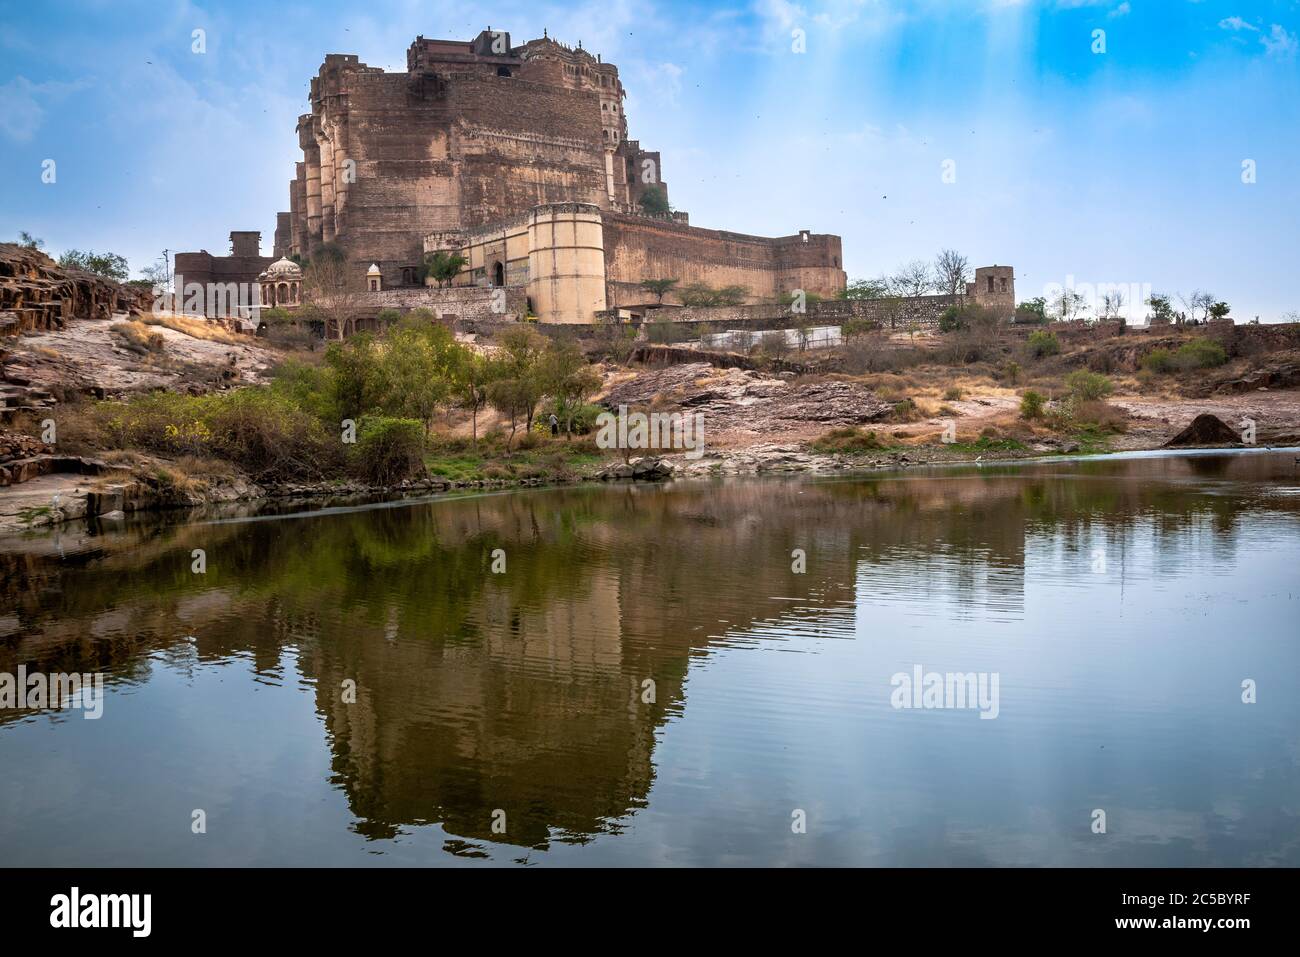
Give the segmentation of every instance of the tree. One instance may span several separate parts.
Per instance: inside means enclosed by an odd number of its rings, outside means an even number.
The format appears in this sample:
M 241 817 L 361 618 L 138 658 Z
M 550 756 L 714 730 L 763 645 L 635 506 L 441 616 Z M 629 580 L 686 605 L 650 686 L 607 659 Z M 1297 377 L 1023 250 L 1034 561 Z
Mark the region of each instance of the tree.
M 644 288 L 657 296 L 657 302 L 662 304 L 664 295 L 680 282 L 675 278 L 670 279 L 650 279 L 644 280 L 639 284 Z
M 844 289 L 837 292 L 837 298 L 843 300 L 862 300 L 882 298 L 888 294 L 889 288 L 888 280 L 882 277 L 878 279 L 860 279 L 849 282 Z
M 1204 313 L 1208 317 L 1208 311 L 1216 303 L 1216 297 L 1208 291 L 1195 290 L 1188 296 L 1179 295 L 1179 299 L 1185 306 L 1190 324 L 1195 325 L 1205 320 L 1198 318 L 1198 313 Z
M 438 251 L 426 255 L 418 270 L 418 277 L 421 284 L 425 284 L 428 278 L 433 278 L 440 287 L 448 286 L 461 271 L 468 261 L 466 257 L 445 251 Z
M 487 388 L 487 398 L 489 403 L 510 421 L 510 433 L 505 451 L 509 451 L 517 430 L 519 419 L 524 416 L 531 424 L 531 417 L 536 404 L 536 397 L 529 384 L 517 378 L 501 378 L 490 383 Z
M 812 323 L 805 313 L 801 313 L 796 316 L 794 323 L 799 344 L 800 351 L 806 351 L 808 345 L 812 335 Z
M 1230 313 L 1230 307 L 1226 302 L 1218 301 L 1209 307 L 1209 318 L 1213 320 L 1221 320 L 1227 318 Z
M 129 275 L 129 268 L 126 258 L 112 253 L 100 253 L 70 249 L 63 253 L 58 260 L 58 266 L 67 269 L 74 269 L 95 274 L 119 282 L 125 281 Z
M 844 322 L 841 327 L 841 336 L 847 342 L 878 328 L 880 323 L 867 319 L 851 319 Z
M 773 330 L 763 334 L 761 341 L 761 346 L 763 353 L 777 360 L 783 359 L 788 353 L 790 348 L 787 336 L 784 330 Z
M 18 237 L 18 245 L 33 250 L 41 250 L 44 246 L 44 241 L 38 238 L 34 237 L 26 231 L 20 231 Z
M 930 293 L 935 287 L 935 278 L 928 264 L 920 260 L 915 260 L 901 267 L 889 280 L 891 291 L 898 296 L 915 299 Z
M 526 419 L 527 429 L 531 430 L 537 404 L 546 391 L 541 361 L 547 346 L 547 339 L 528 325 L 516 325 L 506 330 L 501 337 L 499 358 L 504 367 L 503 378 L 513 382 L 511 399 L 520 402 Z
M 472 441 L 477 445 L 477 415 L 487 403 L 491 384 L 499 378 L 503 372 L 502 365 L 463 345 L 453 376 L 452 389 L 461 406 L 471 411 L 472 431 Z
M 555 400 L 558 417 L 564 421 L 566 440 L 571 437 L 573 419 L 587 399 L 598 391 L 602 384 L 602 379 L 587 361 L 580 348 L 572 340 L 552 340 L 542 358 L 539 372 L 547 392 Z
M 639 199 L 639 204 L 645 213 L 653 215 L 668 215 L 671 211 L 671 207 L 667 199 L 666 194 L 660 186 L 650 186 L 643 191 Z
M 331 343 L 326 351 L 325 361 L 332 374 L 336 407 L 334 411 L 339 419 L 347 418 L 358 419 L 365 413 L 378 408 L 384 385 L 382 379 L 379 354 L 372 336 L 366 332 L 356 336 L 345 346 L 340 343 Z
M 350 327 L 355 327 L 356 320 L 367 303 L 367 293 L 362 272 L 350 264 L 337 248 L 328 244 L 317 249 L 303 275 L 302 288 L 303 302 L 311 307 L 325 324 L 325 338 L 331 338 L 331 327 L 341 343 Z
M 156 261 L 141 269 L 141 275 L 148 285 L 155 289 L 160 290 L 164 293 L 171 291 L 173 281 L 172 270 L 165 250 Z
M 681 287 L 679 297 L 685 306 L 704 306 L 737 305 L 742 303 L 748 295 L 748 290 L 745 286 L 732 285 L 716 289 L 698 281 Z
M 1045 324 L 1047 321 L 1046 302 L 1045 298 L 1040 296 L 1023 302 L 1016 306 L 1016 322 Z
M 1080 317 L 1087 304 L 1084 296 L 1073 288 L 1063 288 L 1058 295 L 1051 300 L 1047 307 L 1050 314 L 1054 315 L 1059 321 L 1070 322 Z
M 964 297 L 970 273 L 968 259 L 954 250 L 944 249 L 937 255 L 934 267 L 934 273 L 938 288 L 949 296 Z
M 416 419 L 424 423 L 426 432 L 431 428 L 438 408 L 450 395 L 454 372 L 459 356 L 458 347 L 452 334 L 445 326 L 423 322 L 407 317 L 390 330 L 385 340 L 381 361 L 381 390 L 380 404 L 386 414 Z
M 748 288 L 741 285 L 728 285 L 717 290 L 718 305 L 741 305 L 748 296 Z
M 1170 296 L 1165 294 L 1152 293 L 1146 302 L 1151 309 L 1151 321 L 1158 323 L 1169 323 L 1175 318 Z
M 1103 293 L 1101 303 L 1102 317 L 1108 319 L 1119 318 L 1125 299 L 1122 290 L 1115 289 Z

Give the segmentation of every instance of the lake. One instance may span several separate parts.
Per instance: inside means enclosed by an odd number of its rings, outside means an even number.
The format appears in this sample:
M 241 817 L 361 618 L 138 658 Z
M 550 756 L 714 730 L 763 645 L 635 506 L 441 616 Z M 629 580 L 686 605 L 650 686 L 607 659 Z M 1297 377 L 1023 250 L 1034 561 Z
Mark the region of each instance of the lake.
M 101 529 L 35 534 L 3 544 L 0 673 L 103 675 L 95 719 L 88 691 L 54 708 L 0 707 L 0 863 L 7 865 L 1047 865 L 1300 865 L 1300 477 L 1294 451 L 1094 459 L 825 477 L 759 478 L 531 490 L 282 515 L 144 518 Z

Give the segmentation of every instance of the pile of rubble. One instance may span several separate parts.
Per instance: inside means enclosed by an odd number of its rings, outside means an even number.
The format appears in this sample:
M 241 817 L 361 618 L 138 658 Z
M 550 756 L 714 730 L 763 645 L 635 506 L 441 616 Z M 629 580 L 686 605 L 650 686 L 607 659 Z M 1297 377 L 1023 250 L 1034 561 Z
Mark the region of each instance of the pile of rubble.
M 106 464 L 97 460 L 73 456 L 55 454 L 52 448 L 33 437 L 8 430 L 0 430 L 0 487 L 14 485 L 46 475 L 61 473 L 84 475 L 98 475 L 107 470 Z

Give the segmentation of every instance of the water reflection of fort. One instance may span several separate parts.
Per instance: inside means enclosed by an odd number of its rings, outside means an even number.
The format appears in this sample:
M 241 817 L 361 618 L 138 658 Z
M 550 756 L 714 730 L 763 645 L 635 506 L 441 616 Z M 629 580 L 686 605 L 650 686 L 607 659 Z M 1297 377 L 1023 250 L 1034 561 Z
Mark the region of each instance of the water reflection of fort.
M 1187 534 L 1213 535 L 1216 548 L 1231 553 L 1237 524 L 1250 509 L 1298 509 L 1294 498 L 1261 499 L 1235 484 L 1233 494 L 1203 494 L 1203 483 L 1231 478 L 1290 479 L 1262 459 L 1227 465 L 1151 463 L 1076 467 L 1068 479 L 998 470 L 859 480 L 677 484 L 669 487 L 588 488 L 481 497 L 293 520 L 144 527 L 102 539 L 68 536 L 63 560 L 43 540 L 8 544 L 0 563 L 8 611 L 0 619 L 0 669 L 107 670 L 115 681 L 147 680 L 149 669 L 244 655 L 260 675 L 295 670 L 312 684 L 331 750 L 334 783 L 346 793 L 360 833 L 387 838 L 403 826 L 434 821 L 467 838 L 539 847 L 551 840 L 585 840 L 645 803 L 653 780 L 656 731 L 685 706 L 684 683 L 692 657 L 761 625 L 764 635 L 812 624 L 849 638 L 862 581 L 880 596 L 893 590 L 1015 612 L 1023 601 L 1027 542 L 1050 538 L 1058 549 L 1081 550 L 1100 533 L 1121 543 L 1141 526 L 1174 561 Z M 200 579 L 189 571 L 190 548 L 207 549 L 209 572 Z M 507 809 L 508 835 L 491 834 L 491 809 Z M 505 549 L 507 573 L 491 574 L 491 551 Z M 807 574 L 791 573 L 792 550 L 807 552 Z M 345 705 L 340 689 L 355 680 L 357 703 Z M 644 680 L 655 682 L 655 702 L 641 701 Z

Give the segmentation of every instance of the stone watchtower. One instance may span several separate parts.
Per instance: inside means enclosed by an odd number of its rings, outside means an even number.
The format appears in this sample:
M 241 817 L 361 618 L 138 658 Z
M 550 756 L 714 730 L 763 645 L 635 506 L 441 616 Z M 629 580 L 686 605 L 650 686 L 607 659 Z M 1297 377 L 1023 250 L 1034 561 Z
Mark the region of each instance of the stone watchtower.
M 1014 272 L 1013 267 L 995 265 L 975 268 L 975 280 L 967 285 L 967 294 L 976 304 L 993 310 L 1005 319 L 1009 319 L 1014 315 L 1015 305 Z

